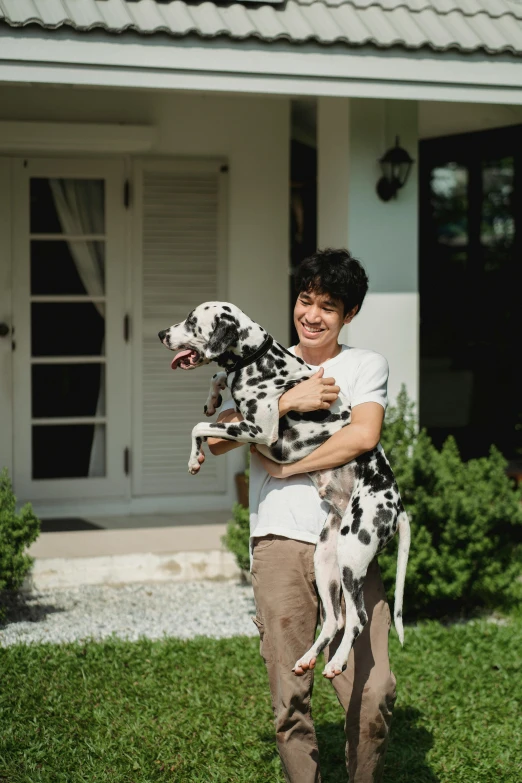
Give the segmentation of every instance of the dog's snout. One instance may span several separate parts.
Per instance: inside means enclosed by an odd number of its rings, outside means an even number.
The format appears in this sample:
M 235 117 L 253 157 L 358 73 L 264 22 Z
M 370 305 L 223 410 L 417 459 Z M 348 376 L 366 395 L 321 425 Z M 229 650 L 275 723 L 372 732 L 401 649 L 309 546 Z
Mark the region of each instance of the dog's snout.
M 163 330 L 158 333 L 158 336 L 161 342 L 164 342 L 167 334 L 167 330 Z

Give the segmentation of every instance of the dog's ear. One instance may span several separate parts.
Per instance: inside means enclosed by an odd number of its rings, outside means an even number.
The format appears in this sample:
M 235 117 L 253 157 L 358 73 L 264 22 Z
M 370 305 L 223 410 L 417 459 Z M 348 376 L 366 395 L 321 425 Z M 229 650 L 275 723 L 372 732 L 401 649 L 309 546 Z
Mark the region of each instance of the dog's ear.
M 238 327 L 229 321 L 221 320 L 208 341 L 206 353 L 208 359 L 213 359 L 221 355 L 228 349 L 236 345 L 239 339 Z

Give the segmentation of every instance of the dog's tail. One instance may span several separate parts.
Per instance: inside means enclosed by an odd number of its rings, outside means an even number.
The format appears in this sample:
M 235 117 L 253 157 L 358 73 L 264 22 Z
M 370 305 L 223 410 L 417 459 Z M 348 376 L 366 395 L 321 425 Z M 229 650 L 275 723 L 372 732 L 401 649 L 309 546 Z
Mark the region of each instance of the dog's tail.
M 399 541 L 398 550 L 396 580 L 395 594 L 394 621 L 395 626 L 401 645 L 404 643 L 404 633 L 402 615 L 404 589 L 411 535 L 408 514 L 404 511 L 399 515 L 398 526 Z

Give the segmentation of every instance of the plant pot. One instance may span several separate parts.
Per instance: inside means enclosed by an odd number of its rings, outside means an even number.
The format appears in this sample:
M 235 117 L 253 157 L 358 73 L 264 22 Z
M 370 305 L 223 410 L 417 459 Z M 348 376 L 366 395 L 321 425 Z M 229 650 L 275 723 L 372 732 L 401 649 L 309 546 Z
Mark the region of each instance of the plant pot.
M 249 489 L 248 480 L 245 474 L 241 473 L 242 474 L 236 474 L 235 479 L 236 485 L 237 497 L 238 501 L 243 507 L 248 508 L 249 504 Z

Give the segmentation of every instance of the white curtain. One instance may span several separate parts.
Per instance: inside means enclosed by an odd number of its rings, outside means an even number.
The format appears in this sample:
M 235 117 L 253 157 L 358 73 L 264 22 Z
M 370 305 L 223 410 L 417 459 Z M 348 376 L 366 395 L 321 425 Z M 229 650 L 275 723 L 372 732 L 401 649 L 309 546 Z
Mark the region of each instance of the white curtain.
M 50 186 L 59 219 L 64 233 L 70 235 L 105 234 L 104 215 L 104 182 L 99 180 L 49 179 Z M 70 241 L 68 245 L 78 273 L 88 295 L 95 297 L 104 295 L 104 242 L 97 242 L 81 240 L 76 242 Z M 95 425 L 94 435 L 89 464 L 89 477 L 100 477 L 105 475 L 105 425 Z M 103 416 L 105 412 L 105 364 L 100 365 L 100 386 L 95 416 Z M 105 319 L 105 304 L 101 302 L 93 302 L 100 316 Z M 104 353 L 104 341 L 100 353 Z

